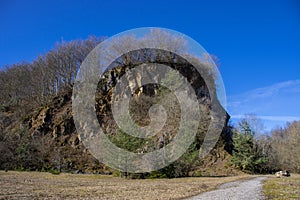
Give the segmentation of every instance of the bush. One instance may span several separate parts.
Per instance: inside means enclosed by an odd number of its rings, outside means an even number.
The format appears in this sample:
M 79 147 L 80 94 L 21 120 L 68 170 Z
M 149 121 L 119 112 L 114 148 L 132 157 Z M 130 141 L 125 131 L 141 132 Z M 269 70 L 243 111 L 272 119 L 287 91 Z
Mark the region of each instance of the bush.
M 55 169 L 50 169 L 48 172 L 54 175 L 59 175 L 60 173 L 60 171 Z

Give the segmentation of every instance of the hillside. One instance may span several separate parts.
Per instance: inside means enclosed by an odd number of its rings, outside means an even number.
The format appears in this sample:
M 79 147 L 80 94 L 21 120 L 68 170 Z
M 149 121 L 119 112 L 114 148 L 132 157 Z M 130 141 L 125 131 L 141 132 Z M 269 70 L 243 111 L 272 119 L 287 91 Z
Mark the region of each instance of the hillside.
M 16 116 L 17 112 L 9 109 L 1 112 L 1 123 L 2 137 L 5 136 L 2 141 L 1 150 L 1 169 L 21 169 L 40 170 L 59 169 L 65 171 L 77 171 L 99 173 L 110 173 L 108 169 L 96 160 L 83 145 L 79 138 L 73 121 L 72 110 L 72 90 L 68 89 L 61 92 L 44 105 L 33 109 L 33 111 L 20 117 Z M 227 175 L 232 173 L 236 173 L 229 165 L 229 154 L 231 142 L 229 127 L 225 127 L 222 136 L 217 145 L 210 155 L 203 160 L 200 161 L 193 155 L 193 162 L 188 164 L 190 169 L 184 172 L 190 175 Z M 112 141 L 118 137 L 114 123 L 102 123 L 105 122 L 113 122 L 112 119 L 101 118 L 102 114 L 106 112 L 98 108 L 98 119 L 111 136 Z M 160 142 L 157 136 L 148 147 L 159 148 Z M 192 152 L 199 151 L 202 135 L 198 134 L 198 143 L 194 144 L 195 148 Z M 182 159 L 177 162 L 179 169 L 188 166 L 180 166 L 189 158 L 185 155 Z M 141 94 L 136 102 L 146 102 L 147 96 Z M 98 102 L 103 101 L 105 102 L 108 96 L 102 96 L 102 98 L 98 96 Z M 140 106 L 144 109 L 139 111 L 141 113 L 146 112 L 144 111 L 145 106 Z M 174 135 L 170 134 L 170 141 Z M 147 145 L 141 148 L 146 149 Z M 106 108 L 102 106 L 102 109 Z
M 0 74 L 4 78 L 17 75 L 22 78 L 25 71 L 32 78 L 24 87 L 22 80 L 18 83 L 10 79 L 3 83 L 2 90 L 0 121 L 1 129 L 0 169 L 42 170 L 54 170 L 74 172 L 105 173 L 111 173 L 115 171 L 105 166 L 92 156 L 88 149 L 83 145 L 74 123 L 72 107 L 72 96 L 74 80 L 78 68 L 84 57 L 99 41 L 90 38 L 85 41 L 76 41 L 69 43 L 65 43 L 58 47 L 56 51 L 52 51 L 31 64 L 23 64 L 12 67 Z M 95 105 L 98 121 L 108 138 L 117 146 L 136 153 L 145 153 L 162 148 L 172 142 L 176 136 L 180 119 L 180 103 L 168 88 L 155 84 L 141 85 L 142 80 L 152 73 L 151 68 L 146 68 L 146 73 L 125 79 L 127 89 L 133 97 L 130 103 L 130 113 L 135 122 L 140 126 L 147 126 L 150 122 L 148 111 L 152 105 L 161 103 L 163 98 L 168 97 L 168 102 L 163 104 L 168 118 L 161 130 L 152 137 L 145 140 L 133 137 L 128 135 L 118 127 L 113 117 L 111 106 L 114 98 L 112 90 L 127 71 L 143 63 L 154 63 L 167 65 L 184 76 L 196 92 L 196 97 L 200 108 L 201 118 L 195 140 L 190 146 L 187 151 L 180 159 L 168 166 L 151 174 L 155 177 L 163 176 L 172 177 L 208 175 L 230 175 L 238 173 L 229 163 L 233 147 L 232 142 L 231 128 L 227 124 L 230 116 L 225 119 L 223 131 L 215 147 L 205 159 L 199 159 L 199 152 L 211 120 L 212 101 L 217 91 L 208 91 L 208 84 L 215 84 L 205 82 L 202 75 L 188 62 L 178 55 L 151 49 L 144 49 L 138 52 L 131 52 L 117 59 L 100 78 L 96 94 Z M 154 77 L 173 85 L 178 84 L 172 72 Z M 214 76 L 209 67 L 200 63 L 206 76 Z M 43 74 L 42 84 L 36 82 L 34 72 L 38 72 Z M 69 60 L 64 58 L 65 53 L 71 56 Z M 223 109 L 219 102 L 215 102 L 219 109 Z M 124 95 L 124 91 L 120 90 L 118 96 Z M 71 64 L 75 64 L 74 68 L 69 68 Z M 54 71 L 44 71 L 48 68 Z M 11 87 L 13 82 L 16 87 Z M 50 74 L 45 76 L 45 72 Z M 16 84 L 21 84 L 19 88 Z
M 1 116 L 2 134 L 6 136 L 5 141 L 1 147 L 1 169 L 17 169 L 21 167 L 25 169 L 38 170 L 56 168 L 60 168 L 67 171 L 74 171 L 79 170 L 97 173 L 108 173 L 100 163 L 94 158 L 90 154 L 86 148 L 82 144 L 78 137 L 72 117 L 71 92 L 70 90 L 55 97 L 47 104 L 41 107 L 37 108 L 32 112 L 21 119 L 15 118 L 14 113 L 10 111 L 5 112 L 1 112 Z M 206 172 L 212 175 L 219 175 L 219 173 L 228 173 L 228 171 L 224 170 L 224 166 L 228 165 L 228 160 L 229 154 L 224 148 L 226 143 L 225 138 L 229 136 L 224 133 L 216 148 L 206 159 L 201 165 L 197 166 L 198 170 Z

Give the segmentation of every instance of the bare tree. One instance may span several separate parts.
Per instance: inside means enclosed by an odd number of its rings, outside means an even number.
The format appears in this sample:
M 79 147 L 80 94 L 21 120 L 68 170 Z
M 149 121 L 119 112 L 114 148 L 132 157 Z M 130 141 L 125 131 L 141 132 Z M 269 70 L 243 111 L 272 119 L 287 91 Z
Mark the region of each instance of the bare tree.
M 288 123 L 287 124 L 285 128 L 279 128 L 275 129 L 271 132 L 272 140 L 272 147 L 274 156 L 276 159 L 277 168 L 287 170 L 294 172 L 300 172 L 300 156 L 299 158 L 300 152 L 300 122 L 296 122 Z

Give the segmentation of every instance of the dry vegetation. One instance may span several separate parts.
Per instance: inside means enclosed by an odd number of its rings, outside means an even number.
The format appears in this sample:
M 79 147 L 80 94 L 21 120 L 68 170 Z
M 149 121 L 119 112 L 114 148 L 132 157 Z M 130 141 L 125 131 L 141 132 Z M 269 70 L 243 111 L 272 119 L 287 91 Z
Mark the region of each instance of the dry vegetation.
M 279 200 L 300 199 L 300 174 L 292 174 L 291 177 L 276 178 L 274 177 L 267 179 L 264 186 L 264 192 L 267 198 L 267 199 L 278 200 Z
M 230 177 L 212 177 L 190 178 L 168 179 L 125 180 L 117 177 L 98 175 L 83 175 L 67 174 L 53 175 L 49 173 L 33 172 L 18 172 L 10 171 L 8 172 L 0 171 L 0 199 L 180 199 L 196 195 L 202 192 L 214 189 L 217 186 L 223 183 L 242 179 L 249 178 L 249 175 Z

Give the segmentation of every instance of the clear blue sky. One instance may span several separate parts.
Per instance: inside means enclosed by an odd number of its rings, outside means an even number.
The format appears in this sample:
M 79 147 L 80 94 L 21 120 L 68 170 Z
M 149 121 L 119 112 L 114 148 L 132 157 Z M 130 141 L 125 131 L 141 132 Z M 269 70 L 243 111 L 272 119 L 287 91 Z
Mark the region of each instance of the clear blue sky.
M 208 0 L 182 1 L 171 0 L 133 1 L 118 0 L 106 1 L 32 1 L 0 0 L 0 66 L 23 61 L 30 61 L 54 47 L 55 42 L 63 40 L 83 39 L 92 34 L 98 36 L 110 36 L 129 29 L 148 26 L 163 27 L 179 31 L 191 37 L 200 43 L 208 52 L 217 56 L 221 62 L 220 70 L 222 74 L 229 99 L 229 113 L 237 118 L 244 113 L 255 113 L 265 118 L 272 119 L 265 116 L 280 117 L 286 122 L 288 116 L 296 118 L 300 116 L 300 108 L 298 113 L 293 109 L 300 104 L 296 102 L 300 97 L 300 87 L 297 81 L 300 77 L 300 2 L 296 0 L 269 0 L 221 1 Z M 250 101 L 247 94 L 253 94 L 257 92 L 268 91 L 278 85 L 277 94 L 281 94 L 284 82 L 293 83 L 288 88 L 293 86 L 292 102 L 286 102 L 292 98 L 282 100 L 276 98 L 278 102 L 268 111 L 262 111 L 266 104 L 270 104 L 270 98 L 275 99 L 274 95 L 259 100 L 255 99 Z M 289 109 L 278 111 L 281 106 L 289 106 Z M 267 125 L 269 129 L 271 125 Z

